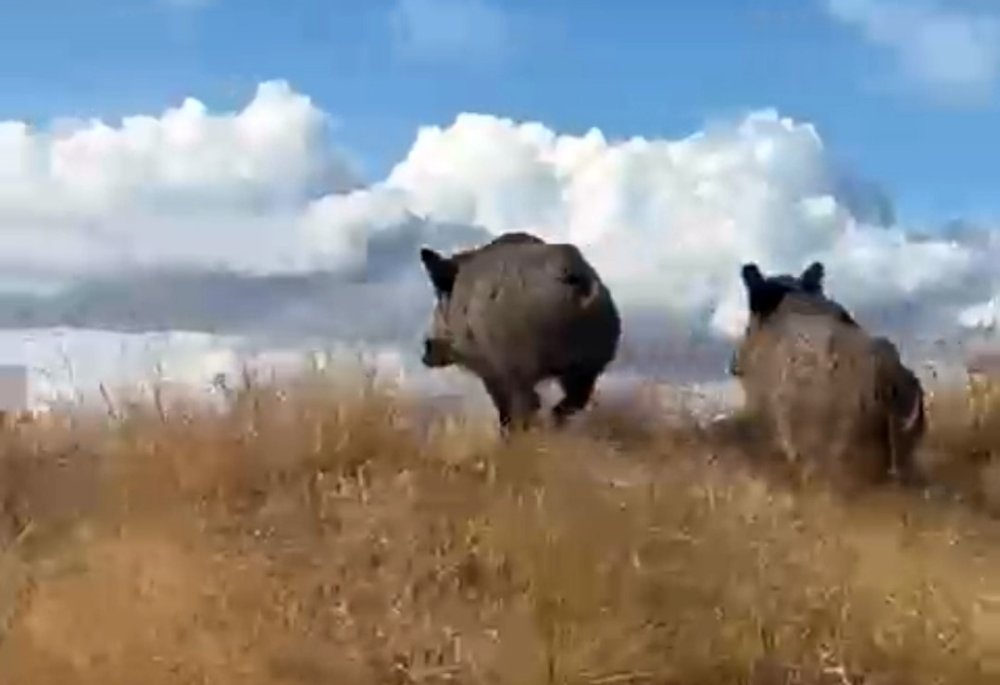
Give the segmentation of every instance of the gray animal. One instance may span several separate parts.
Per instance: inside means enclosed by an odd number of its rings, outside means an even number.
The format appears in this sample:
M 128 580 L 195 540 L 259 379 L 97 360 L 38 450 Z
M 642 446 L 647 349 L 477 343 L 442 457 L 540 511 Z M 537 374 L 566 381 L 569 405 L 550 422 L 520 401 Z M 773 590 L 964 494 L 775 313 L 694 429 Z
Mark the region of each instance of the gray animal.
M 587 405 L 600 374 L 616 355 L 621 332 L 620 316 L 608 288 L 574 245 L 548 243 L 526 232 L 507 233 L 482 246 L 446 257 L 424 246 L 419 255 L 437 296 L 429 332 L 425 338 L 422 362 L 433 369 L 457 364 L 480 378 L 496 408 L 502 432 L 528 427 L 541 404 L 535 386 L 545 379 L 556 378 L 565 395 L 551 410 L 556 426 Z
M 788 461 L 827 472 L 844 482 L 877 481 L 890 477 L 912 483 L 918 479 L 913 454 L 926 428 L 923 390 L 918 379 L 901 361 L 897 348 L 888 338 L 870 336 L 840 305 L 822 295 L 822 269 L 818 282 L 801 277 L 798 282 L 764 277 L 756 265 L 746 264 L 741 273 L 748 294 L 750 317 L 745 334 L 736 351 L 734 369 L 745 390 L 748 412 L 775 440 Z

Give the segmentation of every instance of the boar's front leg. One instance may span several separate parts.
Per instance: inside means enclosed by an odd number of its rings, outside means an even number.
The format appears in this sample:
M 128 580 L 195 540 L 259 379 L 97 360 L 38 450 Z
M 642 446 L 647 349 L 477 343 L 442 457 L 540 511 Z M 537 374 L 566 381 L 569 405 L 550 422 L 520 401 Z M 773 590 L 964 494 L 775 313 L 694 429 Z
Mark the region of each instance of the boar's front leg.
M 511 386 L 510 399 L 511 427 L 517 430 L 526 430 L 530 428 L 536 413 L 541 405 L 540 398 L 533 385 L 526 382 L 516 382 Z
M 512 430 L 526 430 L 531 426 L 533 417 L 541 405 L 540 398 L 533 385 L 527 382 L 512 380 L 503 380 L 498 376 L 485 376 L 482 381 L 497 411 L 501 433 L 508 436 Z
M 511 404 L 510 393 L 503 383 L 497 378 L 487 376 L 482 379 L 486 390 L 492 401 L 497 412 L 500 428 L 502 433 L 506 434 L 509 430 L 511 422 Z

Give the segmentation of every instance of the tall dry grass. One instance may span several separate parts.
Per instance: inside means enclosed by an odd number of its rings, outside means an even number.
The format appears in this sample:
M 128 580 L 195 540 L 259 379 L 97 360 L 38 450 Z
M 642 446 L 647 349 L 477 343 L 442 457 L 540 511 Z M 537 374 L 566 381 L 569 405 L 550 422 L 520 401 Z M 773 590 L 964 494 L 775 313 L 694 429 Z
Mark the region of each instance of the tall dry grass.
M 438 417 L 389 389 L 346 385 L 317 374 L 286 385 L 246 387 L 223 412 L 182 405 L 130 409 L 113 418 L 76 413 L 12 430 L 2 446 L 3 550 L 0 560 L 0 684 L 103 684 L 248 683 L 273 684 L 476 683 L 839 684 L 997 683 L 1000 676 L 1000 568 L 995 524 L 971 508 L 885 491 L 844 502 L 816 487 L 793 490 L 757 471 L 743 458 L 752 445 L 678 422 L 638 426 L 625 411 L 598 407 L 569 432 L 528 434 L 502 445 L 489 424 Z M 967 474 L 984 469 L 981 452 L 1000 428 L 982 425 L 975 393 L 964 403 L 933 404 L 931 449 L 951 450 Z
M 925 468 L 936 481 L 992 513 L 1000 513 L 1000 379 L 980 375 L 968 374 L 965 386 L 929 394 L 928 401 L 930 428 L 922 455 Z

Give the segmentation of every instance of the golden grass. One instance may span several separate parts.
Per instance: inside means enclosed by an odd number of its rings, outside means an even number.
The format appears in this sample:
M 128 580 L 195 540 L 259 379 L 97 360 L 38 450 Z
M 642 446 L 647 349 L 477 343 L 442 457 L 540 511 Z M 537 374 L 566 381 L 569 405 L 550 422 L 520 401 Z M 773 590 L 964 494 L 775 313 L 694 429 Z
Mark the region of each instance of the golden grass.
M 964 388 L 928 394 L 930 430 L 923 454 L 925 467 L 933 474 L 935 480 L 964 494 L 967 498 L 993 512 L 1000 513 L 1000 379 L 969 374 Z
M 751 446 L 683 424 L 636 425 L 625 412 L 599 407 L 563 434 L 537 432 L 500 444 L 488 424 L 437 419 L 387 389 L 346 386 L 316 375 L 283 386 L 246 388 L 220 413 L 181 404 L 149 411 L 137 407 L 114 419 L 82 413 L 17 429 L 6 437 L 2 452 L 3 550 L 0 556 L 0 682 L 21 685 L 227 683 L 294 684 L 456 683 L 570 684 L 910 684 L 1000 682 L 1000 568 L 996 525 L 973 509 L 898 492 L 872 493 L 846 503 L 816 487 L 793 491 L 755 471 L 741 457 Z M 983 471 L 1000 429 L 999 415 L 969 404 L 984 397 L 975 390 L 963 404 L 935 397 L 929 450 L 951 452 L 967 473 Z

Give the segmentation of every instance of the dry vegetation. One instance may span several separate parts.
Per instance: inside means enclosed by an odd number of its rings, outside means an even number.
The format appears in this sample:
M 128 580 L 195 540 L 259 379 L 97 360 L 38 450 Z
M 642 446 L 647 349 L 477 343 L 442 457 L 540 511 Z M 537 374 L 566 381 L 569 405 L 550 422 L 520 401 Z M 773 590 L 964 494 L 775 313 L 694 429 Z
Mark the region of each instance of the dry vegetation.
M 80 412 L 12 430 L 2 444 L 3 546 L 0 555 L 0 684 L 175 684 L 574 683 L 907 685 L 1000 683 L 1000 529 L 976 503 L 989 503 L 1000 436 L 1000 402 L 994 385 L 934 398 L 926 458 L 941 482 L 972 495 L 970 505 L 897 492 L 872 493 L 846 502 L 815 486 L 786 486 L 743 457 L 753 446 L 687 425 L 639 426 L 620 411 L 597 408 L 565 434 L 537 433 L 500 445 L 489 424 L 434 417 L 388 389 L 359 388 L 316 375 L 279 387 L 253 387 L 237 394 L 225 412 L 179 406 L 100 417 Z

